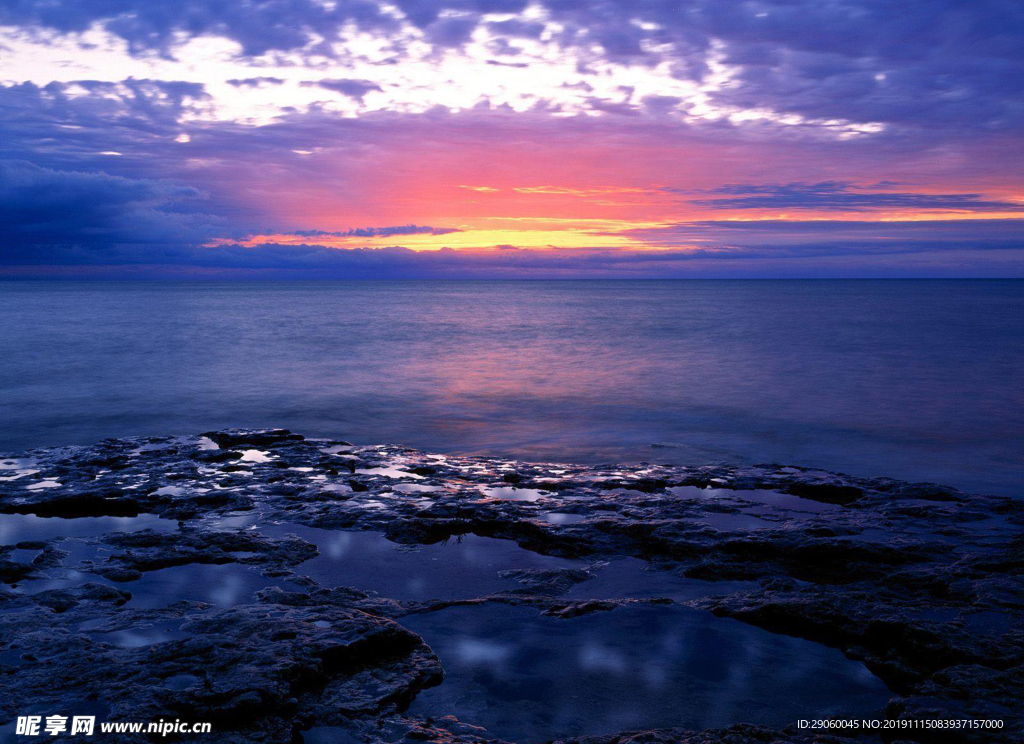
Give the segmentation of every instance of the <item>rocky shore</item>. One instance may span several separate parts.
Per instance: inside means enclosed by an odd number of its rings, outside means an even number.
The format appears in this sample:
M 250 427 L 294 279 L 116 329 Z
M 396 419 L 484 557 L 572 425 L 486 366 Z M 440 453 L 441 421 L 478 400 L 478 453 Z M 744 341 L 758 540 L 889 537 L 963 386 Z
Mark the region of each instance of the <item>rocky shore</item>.
M 421 717 L 407 708 L 421 692 L 446 683 L 444 666 L 426 639 L 406 627 L 415 616 L 477 606 L 525 607 L 560 621 L 639 606 L 679 605 L 829 647 L 865 665 L 892 693 L 873 715 L 881 719 L 1001 719 L 1002 730 L 813 731 L 743 724 L 703 731 L 661 727 L 574 739 L 589 744 L 754 744 L 840 741 L 1021 742 L 1024 701 L 1024 501 L 884 478 L 866 479 L 782 465 L 684 467 L 649 464 L 589 466 L 436 455 L 396 446 L 356 446 L 275 430 L 228 430 L 196 437 L 107 440 L 94 446 L 36 450 L 0 459 L 0 727 L 27 711 L 80 706 L 107 720 L 177 719 L 213 722 L 215 735 L 190 740 L 247 743 L 302 742 L 311 730 L 327 729 L 330 742 L 491 742 L 497 734 L 452 713 Z M 469 597 L 403 597 L 317 578 L 307 568 L 322 551 L 299 532 L 261 529 L 268 524 L 329 531 L 380 532 L 392 543 L 419 547 L 470 535 L 509 541 L 534 555 L 577 561 L 569 567 L 528 567 L 502 572 L 506 587 Z M 169 567 L 244 567 L 266 582 L 239 601 L 221 605 L 188 599 L 138 604 L 140 586 Z M 681 587 L 676 596 L 623 592 L 588 597 L 584 590 L 604 561 L 632 557 Z M 69 530 L 111 518 L 149 519 L 122 530 Z M 148 741 L 144 736 L 109 735 L 107 741 Z

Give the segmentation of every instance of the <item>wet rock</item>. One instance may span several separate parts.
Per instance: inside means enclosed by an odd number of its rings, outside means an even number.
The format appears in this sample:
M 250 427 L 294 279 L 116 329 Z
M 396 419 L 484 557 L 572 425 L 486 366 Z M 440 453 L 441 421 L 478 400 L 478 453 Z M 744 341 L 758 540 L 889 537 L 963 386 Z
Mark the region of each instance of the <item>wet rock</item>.
M 189 564 L 213 564 L 236 563 L 274 567 L 294 566 L 317 555 L 317 547 L 294 536 L 276 539 L 250 532 L 193 532 L 163 533 L 150 530 L 142 530 L 134 532 L 116 533 L 106 537 L 105 543 L 120 550 L 110 555 L 105 564 L 93 570 L 112 578 L 134 572 L 142 572 Z
M 304 440 L 302 435 L 293 433 L 285 429 L 267 429 L 257 430 L 232 429 L 219 431 L 208 432 L 203 435 L 211 440 L 222 448 L 251 447 L 260 447 L 277 445 Z
M 97 574 L 112 581 L 119 582 L 129 582 L 138 580 L 144 576 L 143 572 L 135 569 L 118 566 L 100 566 L 93 569 L 93 573 Z
M 551 744 L 812 744 L 840 744 L 851 739 L 818 734 L 810 734 L 793 731 L 779 731 L 741 724 L 727 729 L 712 731 L 696 732 L 679 729 L 628 732 L 607 736 L 590 736 L 559 740 Z
M 172 715 L 218 721 L 230 742 L 283 742 L 310 726 L 339 726 L 366 741 L 482 742 L 488 733 L 456 719 L 415 720 L 395 715 L 412 694 L 441 678 L 440 666 L 422 640 L 400 626 L 403 617 L 457 606 L 496 603 L 530 607 L 559 619 L 659 600 L 566 598 L 591 578 L 587 569 L 506 571 L 509 590 L 470 599 L 441 602 L 400 601 L 352 587 L 325 587 L 298 575 L 317 548 L 298 538 L 274 538 L 221 524 L 244 518 L 255 524 L 285 522 L 328 529 L 377 530 L 399 544 L 431 544 L 468 534 L 505 539 L 535 553 L 596 561 L 629 556 L 676 575 L 715 581 L 756 581 L 687 604 L 770 630 L 823 643 L 861 660 L 900 695 L 883 714 L 904 718 L 997 717 L 1007 721 L 1004 730 L 953 734 L 964 741 L 1019 741 L 1024 657 L 1024 501 L 884 478 L 864 478 L 782 465 L 680 467 L 651 464 L 561 465 L 427 454 L 399 446 L 356 447 L 344 442 L 307 439 L 283 429 L 233 430 L 196 437 L 109 440 L 94 446 L 24 452 L 36 473 L 0 483 L 0 514 L 74 518 L 155 515 L 180 520 L 180 530 L 120 532 L 79 540 L 97 553 L 79 563 L 66 543 L 47 539 L 0 546 L 0 581 L 18 589 L 0 588 L 0 652 L 15 645 L 28 661 L 18 663 L 19 689 L 0 685 L 0 719 L 7 721 L 27 700 L 58 701 L 103 688 L 116 716 Z M 132 609 L 130 583 L 149 572 L 173 566 L 228 563 L 255 567 L 267 577 L 287 577 L 289 587 L 264 587 L 250 603 L 219 610 L 194 602 L 143 611 Z M 581 744 L 825 742 L 806 732 L 739 726 L 712 732 L 662 730 L 577 739 Z M 90 573 L 108 582 L 26 594 L 21 588 L 62 569 Z M 136 649 L 110 642 L 119 631 L 146 632 L 158 628 L 170 637 Z M 177 691 L 160 683 L 177 674 L 198 680 Z M 37 550 L 35 557 L 15 560 L 15 550 Z
M 891 704 L 886 711 L 887 717 L 905 720 L 921 719 L 952 720 L 1003 721 L 1013 727 L 1012 721 L 1019 716 L 1019 708 L 1012 701 L 1019 700 L 1024 693 L 1024 667 L 1018 666 L 1005 670 L 998 670 L 979 665 L 961 665 L 946 669 L 921 686 L 918 692 Z M 930 731 L 906 734 L 906 739 L 924 742 L 957 742 L 962 741 L 982 743 L 1001 739 L 1006 730 L 982 729 L 957 732 Z
M 855 486 L 825 482 L 819 483 L 796 482 L 788 485 L 785 489 L 787 493 L 827 503 L 847 505 L 852 503 L 864 495 L 864 490 Z
M 0 506 L 3 513 L 14 514 L 31 514 L 42 517 L 72 518 L 102 516 L 137 516 L 142 510 L 138 501 L 118 495 L 82 492 L 82 493 L 43 495 L 19 502 L 13 499 Z
M 0 582 L 8 584 L 15 584 L 26 579 L 37 575 L 35 570 L 32 566 L 22 563 L 0 559 Z
M 95 638 L 111 631 L 98 625 L 91 633 L 57 633 L 40 630 L 19 633 L 16 644 L 26 660 L 18 669 L 18 685 L 0 687 L 0 714 L 6 719 L 29 706 L 51 705 L 101 694 L 110 711 L 109 720 L 157 720 L 161 718 L 212 722 L 221 741 L 289 741 L 301 722 L 315 719 L 328 724 L 393 712 L 422 688 L 439 682 L 442 674 L 437 659 L 419 637 L 390 620 L 339 607 L 296 608 L 268 603 L 216 611 L 192 608 L 180 626 L 187 638 L 136 648 L 119 647 Z M 45 608 L 61 613 L 69 630 L 106 602 L 108 616 L 119 603 L 119 595 L 101 596 L 95 590 L 61 595 L 52 592 L 22 600 L 22 613 L 5 611 L 1 625 L 7 631 L 18 622 L 26 628 L 25 613 Z M 192 685 L 168 687 L 162 681 L 171 678 L 195 679 Z

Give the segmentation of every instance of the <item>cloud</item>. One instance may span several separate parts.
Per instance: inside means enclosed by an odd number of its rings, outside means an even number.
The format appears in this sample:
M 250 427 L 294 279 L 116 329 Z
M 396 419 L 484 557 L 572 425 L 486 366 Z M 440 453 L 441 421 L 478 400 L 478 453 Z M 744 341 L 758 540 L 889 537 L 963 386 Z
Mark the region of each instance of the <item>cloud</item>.
M 257 76 L 255 77 L 227 79 L 227 84 L 239 88 L 257 88 L 265 86 L 275 86 L 285 84 L 285 79 L 271 76 Z
M 371 81 L 355 79 L 323 79 L 316 81 L 305 81 L 301 83 L 301 87 L 317 87 L 344 95 L 361 101 L 366 94 L 373 91 L 382 91 L 381 86 Z
M 490 33 L 498 37 L 538 39 L 544 32 L 546 27 L 543 23 L 512 18 L 500 21 L 491 21 L 487 23 L 487 28 Z
M 705 246 L 714 250 L 747 250 L 762 255 L 779 255 L 780 251 L 818 252 L 827 255 L 836 251 L 898 254 L 926 251 L 953 251 L 965 247 L 975 250 L 1024 249 L 1024 219 L 986 219 L 879 221 L 815 220 L 754 220 L 717 220 L 681 222 L 667 226 L 629 230 L 625 234 L 651 245 L 666 248 L 681 246 Z
M 0 267 L 65 267 L 68 272 L 134 267 L 140 275 L 153 275 L 172 265 L 180 273 L 209 270 L 241 276 L 264 272 L 298 276 L 647 277 L 741 272 L 751 275 L 828 272 L 842 260 L 845 272 L 893 272 L 986 274 L 998 259 L 1002 276 L 1024 274 L 1024 222 L 1016 220 L 949 220 L 914 223 L 807 221 L 687 221 L 687 215 L 708 215 L 685 200 L 758 200 L 756 207 L 819 210 L 934 209 L 981 212 L 1019 204 L 983 195 L 978 184 L 993 184 L 992 193 L 1014 193 L 1020 178 L 1009 168 L 1016 141 L 970 138 L 935 150 L 905 136 L 867 142 L 786 140 L 764 130 L 695 126 L 640 117 L 550 117 L 544 110 L 472 109 L 458 113 L 437 109 L 415 116 L 393 111 L 342 119 L 326 111 L 293 112 L 262 126 L 196 119 L 209 92 L 191 82 L 130 79 L 119 82 L 0 85 L 0 230 Z M 580 217 L 673 225 L 616 233 L 661 251 L 499 250 L 477 253 L 392 250 L 351 253 L 316 244 L 329 237 L 370 238 L 454 232 L 456 223 L 472 238 L 473 223 L 492 218 L 508 235 L 490 236 L 484 244 L 515 243 L 520 221 Z M 252 235 L 290 234 L 309 239 L 307 246 L 243 246 Z M 912 189 L 888 179 L 928 184 Z M 779 183 L 761 183 L 767 169 Z M 735 205 L 728 216 L 747 217 Z M 608 245 L 594 232 L 594 246 Z
M 288 234 L 300 237 L 387 237 L 391 236 L 427 234 L 432 235 L 442 235 L 460 232 L 458 228 L 450 228 L 426 226 L 419 226 L 410 224 L 399 226 L 375 227 L 355 228 L 343 231 L 307 230 L 300 230 L 292 231 Z
M 442 18 L 430 24 L 426 29 L 430 39 L 435 45 L 444 48 L 460 47 L 470 40 L 471 36 L 479 21 L 479 17 L 463 16 L 457 17 Z
M 67 267 L 74 267 L 76 275 L 122 277 L 150 276 L 243 278 L 247 277 L 341 279 L 452 279 L 657 278 L 776 276 L 1004 276 L 1008 266 L 1018 266 L 1024 242 L 1019 240 L 999 245 L 960 245 L 921 242 L 912 246 L 874 246 L 865 258 L 862 243 L 839 242 L 801 246 L 771 245 L 749 248 L 648 251 L 626 251 L 595 248 L 566 251 L 526 249 L 466 253 L 447 249 L 417 252 L 401 247 L 337 249 L 314 244 L 300 245 L 263 244 L 249 247 L 233 244 L 210 247 L 187 246 L 141 254 L 123 246 L 112 246 L 100 251 L 83 252 L 67 246 L 43 246 L 22 271 L 15 261 L 0 267 L 0 275 L 29 276 L 63 275 Z M 892 263 L 893 255 L 903 256 L 903 263 Z
M 131 53 L 172 55 L 179 44 L 201 37 L 223 37 L 239 44 L 242 60 L 275 53 L 294 53 L 338 59 L 352 57 L 347 35 L 353 28 L 376 38 L 398 63 L 408 54 L 412 39 L 421 39 L 440 49 L 469 49 L 481 24 L 493 53 L 515 53 L 522 43 L 544 39 L 579 61 L 579 69 L 615 64 L 640 68 L 669 67 L 678 80 L 709 81 L 717 70 L 729 70 L 729 84 L 706 87 L 710 104 L 794 115 L 822 121 L 878 122 L 900 131 L 913 130 L 921 136 L 950 136 L 960 132 L 1020 132 L 1024 115 L 1024 76 L 1019 74 L 1024 34 L 1024 4 L 1005 0 L 932 0 L 916 3 L 887 3 L 876 0 L 759 0 L 748 2 L 696 0 L 682 4 L 670 2 L 539 0 L 527 14 L 528 0 L 400 0 L 391 4 L 369 0 L 260 0 L 244 3 L 219 0 L 180 0 L 172 7 L 150 0 L 18 0 L 0 5 L 0 25 L 35 32 L 79 33 L 98 26 L 126 41 Z M 494 13 L 511 16 L 495 22 Z
M 939 210 L 944 211 L 1024 211 L 1024 202 L 1017 202 L 987 199 L 976 193 L 950 193 L 940 194 L 891 191 L 875 191 L 868 187 L 840 181 L 828 181 L 816 183 L 758 184 L 730 184 L 708 190 L 707 193 L 731 196 L 720 198 L 691 200 L 695 204 L 716 209 L 803 209 L 849 211 L 862 211 L 876 209 Z
M 5 237 L 0 243 L 0 259 L 9 259 L 12 254 L 24 256 L 26 246 L 53 245 L 72 245 L 78 247 L 102 246 L 125 243 L 149 245 L 172 245 L 207 240 L 225 226 L 216 218 L 197 210 L 202 201 L 202 194 L 190 187 L 142 179 L 130 179 L 98 172 L 57 171 L 22 162 L 0 162 L 0 233 Z
M 238 43 L 246 55 L 259 55 L 274 50 L 287 51 L 304 47 L 314 35 L 335 39 L 340 29 L 349 23 L 358 23 L 369 28 L 386 29 L 395 27 L 394 19 L 376 3 L 362 0 L 342 0 L 329 4 L 313 0 L 258 1 L 246 3 L 235 3 L 218 0 L 181 0 L 170 7 L 147 0 L 114 0 L 98 3 L 75 0 L 21 0 L 0 6 L 0 24 L 65 32 L 84 32 L 97 23 L 125 40 L 132 52 L 138 54 L 150 51 L 169 53 L 180 40 L 202 36 L 222 36 Z

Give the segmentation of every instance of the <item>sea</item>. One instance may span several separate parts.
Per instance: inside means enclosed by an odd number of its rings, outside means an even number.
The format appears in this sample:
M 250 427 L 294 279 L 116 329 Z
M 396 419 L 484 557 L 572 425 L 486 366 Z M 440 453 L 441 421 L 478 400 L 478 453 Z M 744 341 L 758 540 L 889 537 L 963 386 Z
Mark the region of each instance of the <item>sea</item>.
M 648 281 L 145 282 L 9 281 L 0 283 L 0 451 L 90 443 L 109 437 L 192 434 L 225 427 L 285 427 L 309 436 L 338 438 L 359 444 L 398 443 L 436 452 L 492 455 L 538 461 L 784 464 L 947 484 L 972 492 L 1021 494 L 1024 471 L 1024 281 L 980 280 L 686 280 Z

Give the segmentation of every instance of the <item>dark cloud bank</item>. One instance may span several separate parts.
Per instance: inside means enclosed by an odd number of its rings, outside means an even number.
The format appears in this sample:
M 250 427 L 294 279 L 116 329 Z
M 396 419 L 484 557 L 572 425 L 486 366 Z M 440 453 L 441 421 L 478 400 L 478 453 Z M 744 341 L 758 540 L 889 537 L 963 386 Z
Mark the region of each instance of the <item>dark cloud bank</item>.
M 806 240 L 809 225 L 750 224 L 738 229 L 734 223 L 687 223 L 657 231 L 664 243 L 706 241 L 712 246 L 643 251 L 600 248 L 553 251 L 525 249 L 504 245 L 488 252 L 466 253 L 449 249 L 419 252 L 401 247 L 338 249 L 315 244 L 283 245 L 270 243 L 251 246 L 228 244 L 217 246 L 111 244 L 83 245 L 6 245 L 1 256 L 8 275 L 17 277 L 54 276 L 183 278 L 378 279 L 624 278 L 751 277 L 938 277 L 961 276 L 964 262 L 974 267 L 970 275 L 996 277 L 1010 275 L 1024 240 L 1024 230 L 997 220 L 968 226 L 957 223 L 888 223 L 881 238 L 874 223 L 816 223 L 812 241 Z M 830 229 L 836 233 L 832 239 L 820 239 Z M 951 263 L 958 268 L 952 273 L 944 268 Z

